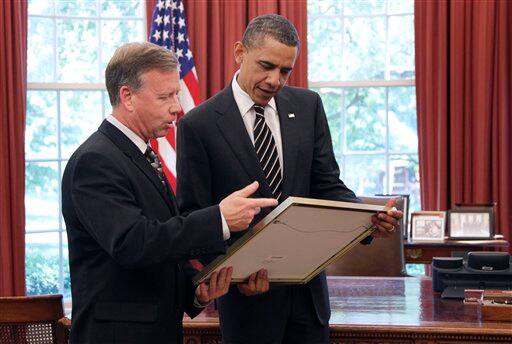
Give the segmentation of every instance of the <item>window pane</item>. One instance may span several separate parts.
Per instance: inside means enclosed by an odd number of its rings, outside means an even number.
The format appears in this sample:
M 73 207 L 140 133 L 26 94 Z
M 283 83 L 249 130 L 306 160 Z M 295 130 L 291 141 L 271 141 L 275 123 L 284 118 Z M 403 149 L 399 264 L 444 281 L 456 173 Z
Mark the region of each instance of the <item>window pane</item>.
M 409 79 L 414 78 L 414 28 L 413 15 L 408 16 L 394 16 L 389 18 L 388 30 L 389 40 L 389 45 L 390 65 L 389 67 L 391 79 Z
M 68 161 L 68 160 L 61 160 L 60 163 L 60 169 L 61 175 L 60 174 L 60 179 L 61 181 Z M 60 229 L 65 231 L 66 230 L 66 226 L 63 215 L 62 214 L 62 210 L 60 213 L 60 221 L 61 226 Z
M 28 14 L 31 15 L 53 15 L 54 13 L 54 1 L 52 0 L 29 0 L 28 5 Z
M 68 158 L 80 144 L 84 142 L 98 127 L 101 123 L 102 118 L 101 99 L 102 91 L 61 91 L 61 124 L 62 154 L 62 158 Z
M 97 9 L 98 5 L 96 0 L 57 0 L 57 14 L 61 15 L 72 16 L 97 16 Z
M 25 149 L 26 159 L 58 159 L 57 142 L 57 95 L 56 91 L 27 91 L 27 109 L 26 120 L 25 143 Z
M 139 20 L 128 20 L 120 21 L 108 20 L 106 21 L 102 21 L 101 27 L 102 47 L 102 59 L 101 70 L 104 71 L 115 50 L 123 44 L 132 41 L 144 41 L 143 32 L 143 28 Z M 101 78 L 104 82 L 104 74 L 102 71 Z
M 348 152 L 361 151 L 381 151 L 385 150 L 386 140 L 385 96 L 385 88 L 347 88 L 345 91 L 345 110 L 346 124 L 345 126 L 346 140 L 345 146 Z
M 313 15 L 332 15 L 341 14 L 342 10 L 342 1 L 336 0 L 311 0 L 306 4 L 308 5 L 307 10 L 308 16 Z
M 418 155 L 414 154 L 415 155 L 391 155 L 389 160 L 390 190 L 390 194 L 410 194 L 410 212 L 420 210 L 420 195 L 419 170 Z
M 25 202 L 26 214 L 26 232 L 41 230 L 53 230 L 59 228 L 59 206 L 58 197 L 59 181 L 58 166 L 57 162 L 26 162 L 25 178 L 26 184 Z
M 58 62 L 58 81 L 65 82 L 99 82 L 98 49 L 98 33 L 96 21 L 79 19 L 65 19 L 57 21 L 57 40 L 58 44 L 57 48 Z
M 26 234 L 26 252 L 25 256 L 26 272 L 26 287 L 28 295 L 55 294 L 59 292 L 59 268 L 60 264 L 59 253 L 59 232 L 51 232 L 53 233 Z
M 71 298 L 71 288 L 69 268 L 69 258 L 68 243 L 67 234 L 65 231 L 60 233 L 62 240 L 62 258 L 63 280 L 63 294 L 64 298 Z
M 414 13 L 414 0 L 388 0 L 388 14 L 393 14 Z
M 358 17 L 356 18 L 346 18 L 345 23 L 344 35 L 343 76 L 343 80 L 365 80 L 384 79 L 385 75 L 385 34 L 385 17 Z M 330 45 L 329 40 L 324 40 L 321 44 Z M 334 58 L 329 55 L 329 59 Z
M 108 117 L 111 113 L 112 115 L 112 109 L 110 101 L 108 94 L 109 93 L 105 91 L 104 93 L 103 91 L 104 107 L 104 118 Z
M 337 160 L 341 157 L 342 151 L 341 146 L 342 148 L 342 104 L 343 90 L 340 88 L 323 88 L 319 89 L 312 89 L 320 94 L 328 122 L 333 144 L 333 146 Z
M 45 18 L 32 18 L 28 22 L 28 36 L 29 38 L 27 42 L 27 77 L 29 82 L 50 82 L 54 81 L 55 61 L 54 53 L 55 39 L 54 33 L 55 27 L 55 23 L 53 19 Z
M 385 177 L 386 173 L 386 159 L 384 155 L 361 155 L 355 156 L 351 155 L 349 156 L 345 156 L 345 164 L 344 181 L 346 185 L 358 195 L 372 195 L 385 193 L 386 188 L 386 181 Z
M 358 15 L 379 14 L 384 14 L 385 12 L 386 0 L 345 0 L 345 15 Z
M 415 87 L 390 87 L 388 95 L 388 119 L 390 139 L 390 150 L 396 152 L 417 152 L 418 148 L 417 123 L 416 112 L 416 100 Z
M 336 80 L 341 78 L 342 66 L 342 20 L 339 18 L 313 18 L 308 21 L 308 61 L 309 80 L 316 81 L 320 80 L 327 81 Z
M 101 16 L 106 17 L 121 17 L 125 16 L 134 17 L 141 17 L 141 0 L 101 0 L 100 4 L 101 12 Z

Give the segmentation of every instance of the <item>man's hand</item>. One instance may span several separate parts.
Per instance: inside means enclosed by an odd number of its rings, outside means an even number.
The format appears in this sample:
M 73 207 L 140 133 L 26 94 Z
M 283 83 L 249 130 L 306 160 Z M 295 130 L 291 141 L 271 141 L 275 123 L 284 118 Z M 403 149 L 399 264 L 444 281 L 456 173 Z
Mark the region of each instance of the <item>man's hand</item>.
M 373 237 L 378 238 L 383 238 L 391 236 L 399 226 L 399 220 L 403 217 L 403 213 L 395 208 L 396 199 L 391 199 L 386 203 L 385 207 L 390 209 L 386 212 L 381 212 L 377 214 L 373 215 L 371 219 L 373 224 L 376 229 L 372 234 Z
M 204 282 L 200 284 L 195 293 L 198 302 L 203 305 L 206 305 L 213 300 L 217 298 L 226 294 L 229 289 L 233 268 L 231 267 L 223 267 L 219 272 L 215 272 L 212 274 L 208 283 Z
M 248 282 L 244 283 L 240 283 L 237 285 L 239 290 L 242 294 L 246 296 L 250 296 L 267 292 L 269 290 L 269 286 L 268 275 L 267 270 L 262 269 L 250 275 Z
M 278 201 L 276 199 L 268 198 L 248 198 L 257 190 L 260 185 L 256 181 L 240 190 L 234 192 L 220 202 L 220 210 L 226 221 L 231 232 L 236 232 L 246 229 L 252 221 L 255 215 L 259 213 L 262 207 L 273 207 L 278 205 Z

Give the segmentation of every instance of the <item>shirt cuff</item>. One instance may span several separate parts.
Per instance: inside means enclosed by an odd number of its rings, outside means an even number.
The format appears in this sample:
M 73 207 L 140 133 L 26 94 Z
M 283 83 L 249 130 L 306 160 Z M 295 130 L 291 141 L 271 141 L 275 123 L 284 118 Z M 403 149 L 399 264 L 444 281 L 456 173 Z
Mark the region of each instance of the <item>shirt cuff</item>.
M 223 240 L 225 241 L 229 239 L 230 237 L 230 233 L 228 225 L 225 219 L 223 214 L 220 212 L 222 224 L 223 236 Z

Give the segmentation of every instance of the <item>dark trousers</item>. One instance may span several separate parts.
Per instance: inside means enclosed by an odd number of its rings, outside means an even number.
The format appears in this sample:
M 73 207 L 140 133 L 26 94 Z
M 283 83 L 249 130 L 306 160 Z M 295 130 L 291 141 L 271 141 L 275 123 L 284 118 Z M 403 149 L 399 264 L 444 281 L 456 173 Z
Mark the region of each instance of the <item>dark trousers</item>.
M 228 310 L 221 311 L 221 327 L 224 344 L 329 344 L 329 327 L 320 323 L 318 319 L 309 288 L 304 285 L 294 285 L 292 286 L 283 286 L 269 290 L 273 297 L 264 294 L 255 296 L 247 297 L 240 295 L 239 301 L 245 305 L 238 305 L 231 300 L 230 310 L 240 311 L 239 316 L 229 316 L 229 323 L 223 320 L 222 313 Z M 266 306 L 267 314 L 258 314 L 252 317 L 250 303 L 255 303 L 259 305 L 269 302 Z

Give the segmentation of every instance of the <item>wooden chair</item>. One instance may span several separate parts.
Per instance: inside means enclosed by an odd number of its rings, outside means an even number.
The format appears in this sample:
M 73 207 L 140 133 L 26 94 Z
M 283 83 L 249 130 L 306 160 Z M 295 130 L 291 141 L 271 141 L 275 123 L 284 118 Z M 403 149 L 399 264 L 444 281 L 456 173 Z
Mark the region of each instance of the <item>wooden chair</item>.
M 44 295 L 42 296 L 16 297 L 0 297 L 0 343 L 5 344 L 29 344 L 33 343 L 42 344 L 62 344 L 67 343 L 67 335 L 62 321 L 65 321 L 62 300 L 62 295 Z
M 383 276 L 389 277 L 406 276 L 405 270 L 402 229 L 398 227 L 394 234 L 389 238 L 381 239 L 383 238 L 374 239 L 370 245 L 357 245 L 346 254 L 326 268 L 327 275 L 336 276 Z M 358 197 L 365 203 L 371 204 L 384 205 L 391 198 L 398 198 L 396 208 L 402 211 L 404 199 L 399 197 Z

